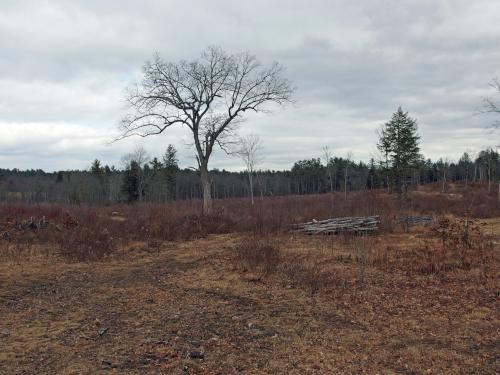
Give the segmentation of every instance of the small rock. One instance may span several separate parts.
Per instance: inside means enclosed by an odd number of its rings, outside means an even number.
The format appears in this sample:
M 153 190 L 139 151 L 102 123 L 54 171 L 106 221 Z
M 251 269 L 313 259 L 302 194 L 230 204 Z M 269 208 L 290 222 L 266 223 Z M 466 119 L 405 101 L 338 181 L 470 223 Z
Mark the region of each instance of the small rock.
M 10 331 L 7 329 L 2 329 L 0 332 L 0 336 L 1 336 L 5 337 L 10 336 Z
M 107 333 L 107 332 L 109 329 L 109 327 L 105 327 L 103 328 L 98 331 L 98 335 L 101 336 L 102 336 Z
M 204 359 L 204 354 L 202 352 L 196 351 L 188 351 L 187 353 L 187 357 L 191 359 Z
M 103 360 L 101 364 L 101 368 L 105 370 L 108 369 L 112 369 L 118 367 L 111 362 L 106 360 Z

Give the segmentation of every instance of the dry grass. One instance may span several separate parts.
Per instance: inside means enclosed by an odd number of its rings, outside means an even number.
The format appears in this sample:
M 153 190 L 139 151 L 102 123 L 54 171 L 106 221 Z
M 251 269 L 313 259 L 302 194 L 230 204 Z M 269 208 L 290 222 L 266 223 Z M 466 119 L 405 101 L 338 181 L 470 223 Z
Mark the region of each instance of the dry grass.
M 20 231 L 5 223 L 10 237 L 0 241 L 0 374 L 27 374 L 34 373 L 89 374 L 198 373 L 202 374 L 263 373 L 301 374 L 362 373 L 401 374 L 442 373 L 498 374 L 498 313 L 500 217 L 465 222 L 451 215 L 431 228 L 415 227 L 406 232 L 387 218 L 398 214 L 388 197 L 373 195 L 344 203 L 337 201 L 340 213 L 372 214 L 370 207 L 385 210 L 384 229 L 375 237 L 337 236 L 312 237 L 287 234 L 286 223 L 326 217 L 331 207 L 322 208 L 323 197 L 289 198 L 250 209 L 248 221 L 243 221 L 230 201 L 210 219 L 202 218 L 188 209 L 189 203 L 167 214 L 166 207 L 106 208 L 2 207 L 6 223 L 19 218 L 46 214 L 50 224 L 48 230 Z M 73 262 L 54 242 L 79 227 L 89 228 L 91 219 L 98 231 L 106 229 L 116 248 L 105 256 L 106 262 Z M 92 243 L 94 239 L 82 235 L 77 242 Z M 66 212 L 78 223 L 70 224 Z

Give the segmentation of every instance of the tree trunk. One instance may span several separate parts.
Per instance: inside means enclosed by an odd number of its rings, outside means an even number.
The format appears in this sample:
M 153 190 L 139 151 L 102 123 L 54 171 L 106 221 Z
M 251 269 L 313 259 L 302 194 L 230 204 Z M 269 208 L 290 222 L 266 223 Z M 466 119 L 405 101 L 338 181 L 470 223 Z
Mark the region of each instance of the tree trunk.
M 492 193 L 491 192 L 491 165 L 489 161 L 488 168 L 488 194 Z
M 204 215 L 210 215 L 212 208 L 211 185 L 209 177 L 208 168 L 207 164 L 200 165 L 201 179 L 203 195 L 203 209 L 202 211 Z
M 347 200 L 347 179 L 348 175 L 347 172 L 347 168 L 345 169 L 344 182 L 344 192 L 345 200 Z
M 249 177 L 249 184 L 251 200 L 251 204 L 254 205 L 254 199 L 253 182 L 253 171 L 251 170 L 250 169 L 248 173 Z
M 443 170 L 442 187 L 442 193 L 445 193 L 446 191 L 446 170 Z

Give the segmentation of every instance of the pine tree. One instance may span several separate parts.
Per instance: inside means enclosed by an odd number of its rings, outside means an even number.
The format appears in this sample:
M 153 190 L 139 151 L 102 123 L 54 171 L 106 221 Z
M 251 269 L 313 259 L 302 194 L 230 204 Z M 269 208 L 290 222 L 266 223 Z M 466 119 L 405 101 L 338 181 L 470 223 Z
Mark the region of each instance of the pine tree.
M 405 197 L 408 177 L 411 177 L 411 172 L 417 165 L 421 158 L 420 154 L 419 141 L 420 137 L 417 133 L 417 122 L 399 107 L 397 111 L 392 116 L 391 120 L 385 124 L 380 134 L 380 138 L 377 147 L 383 152 L 386 159 L 386 166 L 392 178 L 392 183 L 396 192 L 402 197 Z
M 121 191 L 125 196 L 128 203 L 130 203 L 138 201 L 142 193 L 141 191 L 141 180 L 142 170 L 138 162 L 132 160 L 125 171 Z
M 92 164 L 90 168 L 90 172 L 97 177 L 101 177 L 104 171 L 103 166 L 102 168 L 101 162 L 97 159 L 95 159 Z
M 160 160 L 156 157 L 155 156 L 151 162 L 150 162 L 153 173 L 155 176 L 162 168 L 162 164 Z
M 177 155 L 177 151 L 173 145 L 169 144 L 165 153 L 163 157 L 163 163 L 166 185 L 167 183 L 167 199 L 175 199 L 176 183 L 176 176 L 178 171 L 179 171 Z

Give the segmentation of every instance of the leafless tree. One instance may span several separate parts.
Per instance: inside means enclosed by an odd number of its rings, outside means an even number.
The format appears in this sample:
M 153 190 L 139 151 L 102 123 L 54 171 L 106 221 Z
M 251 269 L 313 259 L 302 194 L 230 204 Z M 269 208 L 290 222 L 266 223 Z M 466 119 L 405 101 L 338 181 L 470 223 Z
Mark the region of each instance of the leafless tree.
M 352 158 L 352 152 L 348 152 L 346 158 L 346 160 L 344 172 L 344 195 L 346 201 L 347 199 L 347 190 L 348 172 L 348 168 Z
M 216 146 L 225 150 L 230 138 L 246 111 L 261 112 L 265 110 L 265 104 L 272 103 L 283 104 L 290 101 L 293 91 L 291 84 L 283 75 L 284 68 L 278 62 L 264 68 L 250 53 L 229 54 L 218 47 L 209 47 L 202 53 L 200 58 L 192 61 L 168 62 L 156 55 L 153 61 L 146 63 L 143 68 L 143 80 L 128 91 L 126 98 L 133 112 L 121 120 L 121 138 L 136 135 L 144 137 L 162 133 L 172 125 L 186 126 L 192 133 L 203 190 L 203 213 L 211 213 L 211 186 L 208 170 L 209 160 Z
M 330 186 L 330 201 L 332 212 L 333 214 L 333 205 L 334 201 L 333 190 L 333 180 L 332 159 L 332 153 L 329 147 L 330 146 L 324 146 L 322 149 L 323 153 L 323 156 L 325 160 L 325 164 Z
M 328 176 L 330 183 L 330 193 L 333 194 L 333 173 L 331 165 L 332 165 L 331 158 L 332 160 L 332 153 L 329 147 L 330 146 L 325 146 L 322 148 L 323 154 L 323 156 L 325 160 L 325 164 Z
M 256 165 L 261 162 L 261 158 L 259 154 L 262 149 L 262 142 L 259 136 L 254 134 L 251 134 L 246 136 L 240 137 L 238 141 L 238 148 L 236 154 L 245 164 L 248 175 L 249 181 L 249 187 L 252 206 L 254 204 L 254 200 L 253 177 L 255 170 Z
M 151 159 L 148 153 L 143 146 L 136 146 L 133 152 L 123 155 L 121 159 L 121 164 L 125 167 L 126 167 L 133 161 L 138 162 L 139 166 L 144 167 L 144 165 L 150 161 Z
M 482 112 L 485 113 L 489 113 L 493 114 L 500 115 L 500 102 L 496 102 L 493 98 L 489 97 L 485 97 L 487 98 L 483 98 L 483 107 Z M 491 87 L 497 91 L 497 93 L 500 93 L 500 79 L 498 78 L 494 78 L 490 84 Z M 493 124 L 493 126 L 497 128 L 500 127 L 500 120 L 495 120 Z
M 442 175 L 442 193 L 445 193 L 447 190 L 447 182 L 449 171 L 449 167 L 450 163 L 448 159 L 447 158 L 443 159 L 445 160 L 441 159 L 438 162 L 438 167 Z

